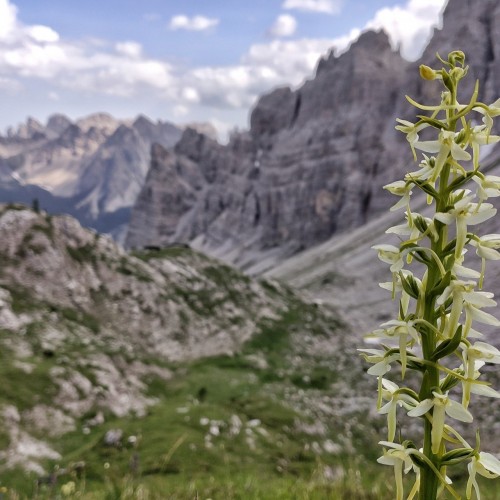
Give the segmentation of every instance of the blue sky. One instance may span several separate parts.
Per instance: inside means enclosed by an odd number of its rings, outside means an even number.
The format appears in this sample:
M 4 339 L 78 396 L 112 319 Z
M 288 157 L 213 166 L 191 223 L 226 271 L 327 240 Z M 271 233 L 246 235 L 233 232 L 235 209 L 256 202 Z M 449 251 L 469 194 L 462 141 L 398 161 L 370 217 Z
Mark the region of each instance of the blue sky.
M 143 113 L 152 118 L 184 123 L 195 121 L 211 121 L 223 134 L 235 126 L 246 127 L 249 110 L 259 95 L 277 86 L 287 84 L 296 86 L 312 75 L 318 58 L 332 48 L 339 53 L 366 28 L 387 29 L 395 46 L 400 44 L 404 56 L 412 60 L 419 55 L 432 27 L 438 23 L 445 0 L 185 0 L 87 0 L 81 3 L 62 0 L 0 0 L 0 130 L 33 116 L 43 122 L 52 113 L 59 112 L 75 118 L 102 110 L 123 119 Z

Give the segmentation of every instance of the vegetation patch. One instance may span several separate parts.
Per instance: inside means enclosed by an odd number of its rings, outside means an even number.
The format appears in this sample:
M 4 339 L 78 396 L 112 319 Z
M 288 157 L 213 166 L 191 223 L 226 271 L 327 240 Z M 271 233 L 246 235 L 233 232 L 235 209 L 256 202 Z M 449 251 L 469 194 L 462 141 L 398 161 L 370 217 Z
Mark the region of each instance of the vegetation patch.
M 68 254 L 72 259 L 81 264 L 89 263 L 96 266 L 97 260 L 97 256 L 95 246 L 90 244 L 86 244 L 78 247 L 74 247 L 69 245 L 66 246 L 66 250 Z

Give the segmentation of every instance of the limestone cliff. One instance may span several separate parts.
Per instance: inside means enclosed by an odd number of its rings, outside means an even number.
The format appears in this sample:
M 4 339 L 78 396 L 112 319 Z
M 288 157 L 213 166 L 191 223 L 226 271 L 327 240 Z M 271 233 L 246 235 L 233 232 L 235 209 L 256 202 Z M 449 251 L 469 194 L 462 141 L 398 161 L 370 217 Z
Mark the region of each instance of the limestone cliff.
M 155 146 L 151 169 L 132 216 L 127 243 L 132 246 L 194 240 L 195 246 L 242 264 L 249 264 L 254 252 L 278 250 L 283 253 L 292 253 L 325 239 L 335 232 L 362 224 L 368 216 L 372 186 L 371 181 L 378 168 L 377 159 L 387 146 L 379 137 L 381 120 L 392 112 L 394 99 L 402 82 L 407 64 L 391 48 L 385 32 L 367 32 L 341 57 L 330 56 L 319 63 L 315 78 L 296 90 L 280 88 L 261 98 L 251 113 L 251 131 L 233 136 L 226 148 L 191 130 L 185 132 L 172 155 Z

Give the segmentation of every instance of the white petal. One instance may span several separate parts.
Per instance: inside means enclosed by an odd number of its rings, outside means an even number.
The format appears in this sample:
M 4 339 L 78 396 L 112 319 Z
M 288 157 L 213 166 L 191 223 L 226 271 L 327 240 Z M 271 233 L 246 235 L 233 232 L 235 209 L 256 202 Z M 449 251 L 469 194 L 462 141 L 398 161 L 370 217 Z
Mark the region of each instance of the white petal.
M 404 196 L 396 203 L 396 204 L 391 207 L 390 206 L 390 211 L 395 211 L 401 208 L 405 208 L 408 203 L 408 197 Z
M 442 146 L 442 144 L 438 141 L 416 141 L 412 144 L 415 148 L 428 153 L 435 153 L 439 152 Z
M 481 274 L 481 273 L 477 271 L 463 266 L 458 264 L 453 265 L 453 270 L 457 276 L 459 276 L 467 278 L 480 278 Z M 500 259 L 500 255 L 499 253 L 499 257 Z
M 469 309 L 472 317 L 474 320 L 484 324 L 495 326 L 500 326 L 500 321 L 492 315 L 478 309 L 474 307 L 470 307 Z
M 412 417 L 416 417 L 421 416 L 428 412 L 434 405 L 434 401 L 430 399 L 426 399 L 418 404 L 414 409 L 409 412 L 408 411 L 408 415 Z
M 386 374 L 391 368 L 390 364 L 385 361 L 387 360 L 384 360 L 374 365 L 367 370 L 367 373 L 370 375 L 380 376 Z
M 500 254 L 497 250 L 480 245 L 479 244 L 476 250 L 477 255 L 483 258 L 491 260 L 500 260 Z
M 445 411 L 450 417 L 460 421 L 469 423 L 473 421 L 473 417 L 471 413 L 467 410 L 459 403 L 453 400 L 449 399 L 445 407 Z
M 391 381 L 383 378 L 382 381 L 382 383 L 383 387 L 392 393 L 399 389 L 399 386 Z
M 458 144 L 453 141 L 451 143 L 451 153 L 453 158 L 460 161 L 467 161 L 471 159 L 471 154 L 466 151 L 459 146 Z
M 471 392 L 478 395 L 495 398 L 500 398 L 500 393 L 494 389 L 488 386 L 481 384 L 472 384 L 471 387 Z
M 497 142 L 500 141 L 500 136 L 491 135 L 483 133 L 479 134 L 475 134 L 474 137 L 474 142 L 476 142 L 481 145 L 492 144 Z
M 493 299 L 493 294 L 488 292 L 463 292 L 463 298 L 465 302 L 470 304 L 475 307 L 492 307 L 496 306 L 496 302 Z
M 455 217 L 451 214 L 449 213 L 445 213 L 439 212 L 435 214 L 434 218 L 447 225 L 451 224 L 455 221 Z
M 467 337 L 470 338 L 481 338 L 485 336 L 480 332 L 476 330 L 471 328 L 468 333 Z
M 483 355 L 485 360 L 488 359 L 496 359 L 500 360 L 500 350 L 493 346 L 484 342 L 478 341 L 473 344 L 470 349 L 473 349 L 478 351 Z
M 492 248 L 500 248 L 500 234 L 489 234 L 481 237 L 481 242 L 483 243 L 487 243 L 487 247 L 488 246 Z
M 385 414 L 389 413 L 390 410 L 393 405 L 393 403 L 394 402 L 390 401 L 387 403 L 379 409 L 378 408 L 378 413 L 381 414 Z
M 389 455 L 385 455 L 383 456 L 378 458 L 377 461 L 377 462 L 381 464 L 386 465 L 394 466 L 397 460 L 393 457 L 387 456 Z
M 402 225 L 393 226 L 386 230 L 385 233 L 388 234 L 408 235 L 411 234 L 412 230 L 413 229 L 409 228 L 408 224 L 400 224 Z M 396 208 L 394 207 L 396 206 L 392 207 L 391 206 L 391 210 Z M 490 250 L 494 252 L 496 251 L 494 250 Z
M 497 209 L 493 208 L 487 208 L 483 210 L 481 210 L 474 214 L 467 217 L 467 224 L 470 225 L 474 225 L 479 224 L 495 216 L 497 212 Z
M 489 453 L 485 452 L 480 452 L 480 462 L 486 469 L 495 474 L 500 475 L 500 461 L 496 457 Z
M 399 254 L 399 248 L 395 247 L 394 245 L 384 244 L 378 244 L 371 247 L 372 249 L 379 250 L 383 252 L 395 253 Z
M 378 444 L 382 446 L 397 450 L 402 451 L 406 450 L 405 449 L 404 446 L 398 443 L 396 443 L 388 441 L 379 441 Z
M 451 286 L 447 286 L 449 287 L 446 287 L 442 294 L 437 298 L 436 303 L 439 306 L 443 305 L 448 299 L 452 293 L 453 289 L 453 287 Z

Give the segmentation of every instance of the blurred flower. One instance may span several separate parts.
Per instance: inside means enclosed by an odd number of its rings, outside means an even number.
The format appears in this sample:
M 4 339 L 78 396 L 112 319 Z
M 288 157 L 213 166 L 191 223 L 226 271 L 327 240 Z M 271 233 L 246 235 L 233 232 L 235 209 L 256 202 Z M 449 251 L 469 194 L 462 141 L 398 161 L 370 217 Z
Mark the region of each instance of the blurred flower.
M 484 477 L 492 479 L 500 476 L 500 462 L 496 457 L 489 453 L 484 452 L 480 452 L 478 456 L 473 457 L 471 463 L 468 464 L 469 479 L 467 483 L 466 494 L 466 498 L 469 500 L 472 496 L 472 486 L 474 489 L 478 500 L 480 500 L 480 494 L 479 487 L 476 480 L 476 473 Z

